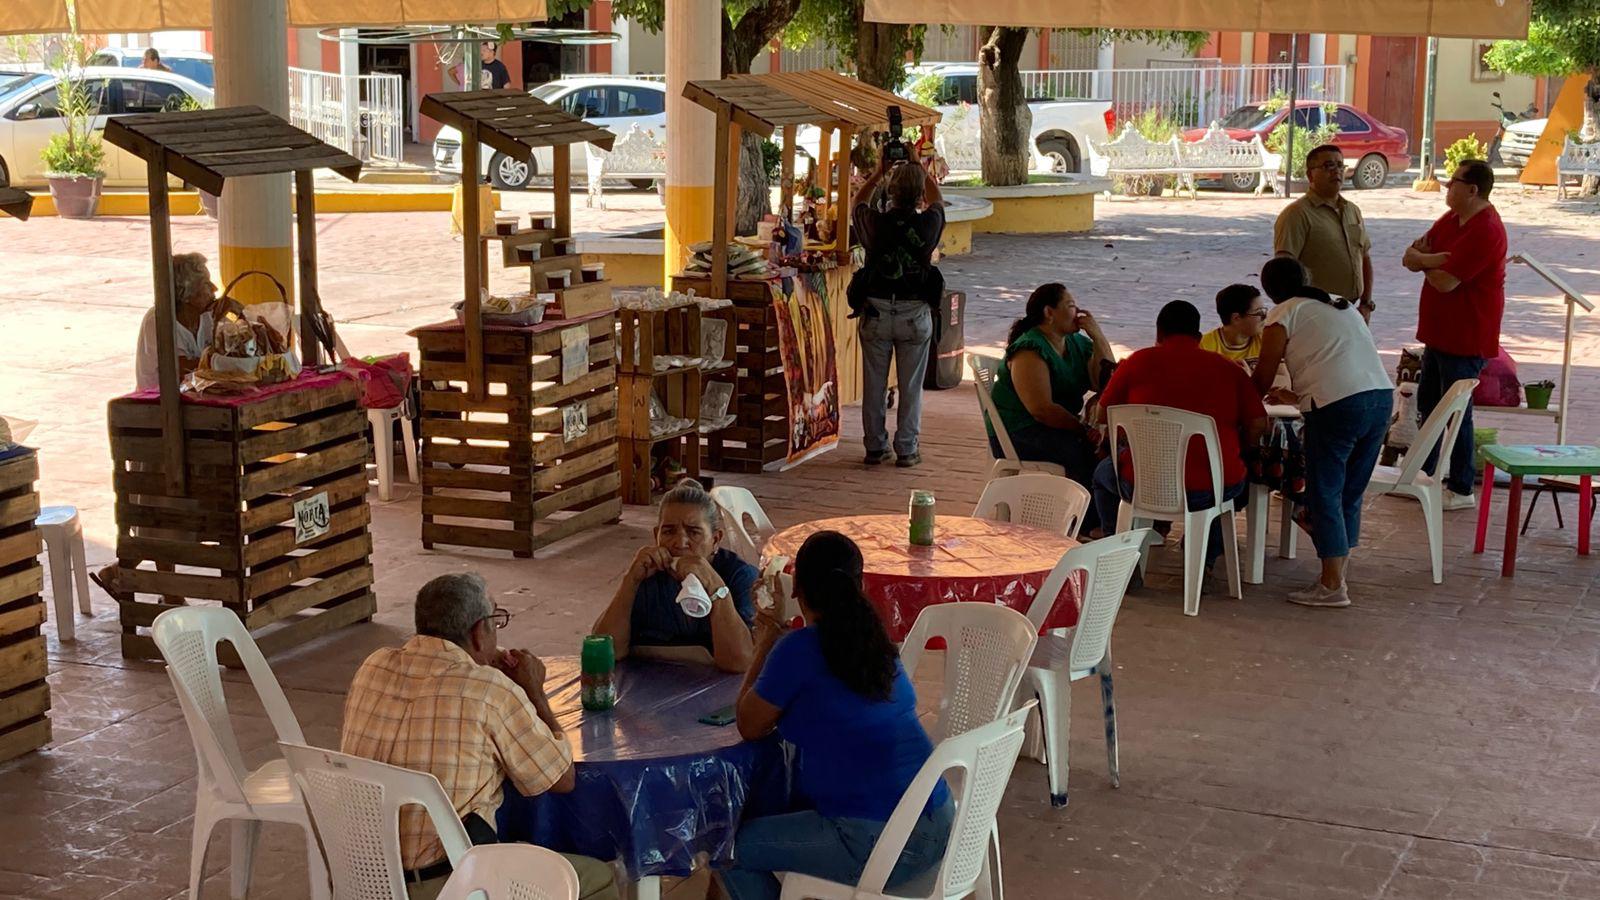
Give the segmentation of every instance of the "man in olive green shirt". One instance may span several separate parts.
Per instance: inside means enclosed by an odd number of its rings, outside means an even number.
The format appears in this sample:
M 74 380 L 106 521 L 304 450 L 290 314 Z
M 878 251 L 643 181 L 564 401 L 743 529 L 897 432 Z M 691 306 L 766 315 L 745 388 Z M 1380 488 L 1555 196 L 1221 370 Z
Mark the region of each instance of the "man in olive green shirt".
M 1357 301 L 1363 316 L 1369 318 L 1373 308 L 1373 270 L 1369 255 L 1370 243 L 1360 211 L 1355 204 L 1342 196 L 1345 169 L 1342 152 L 1331 144 L 1316 147 L 1307 154 L 1307 167 L 1310 191 L 1285 207 L 1276 220 L 1274 231 L 1275 255 L 1292 257 L 1300 261 L 1310 273 L 1312 285 L 1334 295 Z

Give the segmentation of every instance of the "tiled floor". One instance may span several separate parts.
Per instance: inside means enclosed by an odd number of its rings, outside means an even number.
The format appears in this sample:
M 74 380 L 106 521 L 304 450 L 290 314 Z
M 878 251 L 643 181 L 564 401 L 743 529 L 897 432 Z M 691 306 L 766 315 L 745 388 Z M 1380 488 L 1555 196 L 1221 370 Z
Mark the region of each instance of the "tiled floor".
M 1123 787 L 1108 787 L 1095 691 L 1082 685 L 1075 717 L 1071 807 L 1050 809 L 1041 765 L 1020 762 L 1002 815 L 1007 887 L 1014 898 L 1481 898 L 1600 897 L 1600 603 L 1600 558 L 1576 558 L 1569 497 L 1567 530 L 1557 530 L 1547 504 L 1533 521 L 1514 581 L 1499 578 L 1498 532 L 1484 557 L 1468 553 L 1472 513 L 1448 516 L 1445 586 L 1428 582 L 1416 505 L 1388 499 L 1370 504 L 1363 544 L 1352 561 L 1352 609 L 1312 612 L 1281 601 L 1313 571 L 1305 541 L 1299 561 L 1269 560 L 1266 585 L 1248 587 L 1243 601 L 1207 594 L 1198 619 L 1180 615 L 1177 552 L 1160 551 L 1147 587 L 1129 597 L 1115 634 Z M 46 750 L 0 766 L 0 896 L 86 898 L 179 897 L 187 878 L 194 763 L 183 721 L 161 669 L 119 657 L 113 606 L 97 593 L 95 619 L 80 621 L 77 644 L 50 644 L 56 742 Z M 0 223 L 0 314 L 11 336 L 0 386 L 6 413 L 38 420 L 46 502 L 75 502 L 84 512 L 91 565 L 107 561 L 111 522 L 102 404 L 126 385 L 133 332 L 148 294 L 147 230 L 135 220 L 80 222 Z M 1211 196 L 1202 201 L 1111 202 L 1093 235 L 1071 238 L 980 236 L 977 254 L 947 261 L 947 280 L 971 291 L 970 343 L 993 345 L 1034 284 L 1063 279 L 1124 347 L 1143 345 L 1159 304 L 1180 295 L 1207 309 L 1216 285 L 1245 278 L 1264 258 L 1276 201 Z M 345 685 L 364 654 L 409 635 L 410 595 L 431 575 L 470 568 L 483 571 L 499 603 L 517 612 L 508 638 L 539 653 L 569 653 L 651 524 L 647 510 L 629 507 L 622 524 L 578 536 L 528 561 L 419 550 L 416 488 L 401 484 L 392 503 L 372 502 L 380 610 L 374 624 L 348 629 L 272 660 L 311 743 L 335 744 Z M 408 346 L 403 328 L 443 316 L 460 259 L 439 215 L 331 216 L 321 223 L 324 295 L 352 346 L 371 351 Z M 922 469 L 863 469 L 853 409 L 840 450 L 785 474 L 724 479 L 752 487 L 780 526 L 827 515 L 902 510 L 910 487 L 933 487 L 945 512 L 971 508 L 987 467 L 970 386 L 928 397 Z M 1403 244 L 1437 209 L 1437 199 L 1390 191 L 1359 196 L 1379 247 L 1379 344 L 1390 353 L 1411 336 L 1417 280 L 1397 267 Z M 1518 248 L 1565 266 L 1578 287 L 1600 296 L 1595 208 L 1509 192 L 1500 202 Z M 1513 271 L 1506 341 L 1531 374 L 1559 359 L 1559 310 L 1523 269 Z M 303 897 L 303 843 L 293 829 L 269 828 L 251 897 Z M 1583 323 L 1571 440 L 1596 440 L 1600 322 Z M 268 752 L 270 727 L 243 685 L 229 683 L 241 744 L 252 761 Z M 225 834 L 209 853 L 207 897 L 227 892 Z M 179 246 L 203 248 L 213 237 L 204 223 L 180 224 Z M 1498 417 L 1491 423 L 1548 439 L 1546 424 Z M 626 225 L 653 212 L 643 200 Z

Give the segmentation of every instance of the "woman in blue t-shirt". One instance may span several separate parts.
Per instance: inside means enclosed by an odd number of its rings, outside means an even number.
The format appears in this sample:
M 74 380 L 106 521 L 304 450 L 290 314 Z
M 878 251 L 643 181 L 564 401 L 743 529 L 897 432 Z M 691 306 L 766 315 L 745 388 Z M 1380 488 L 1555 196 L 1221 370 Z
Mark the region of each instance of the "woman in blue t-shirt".
M 734 868 L 722 872 L 722 882 L 733 900 L 778 900 L 781 891 L 775 872 L 799 872 L 846 884 L 856 884 L 883 829 L 905 791 L 932 753 L 932 742 L 918 719 L 914 689 L 882 624 L 862 589 L 863 558 L 854 542 L 836 531 L 814 533 L 797 552 L 794 568 L 796 596 L 808 626 L 788 634 L 770 611 L 758 615 L 755 656 L 736 705 L 740 735 L 753 741 L 776 730 L 798 750 L 799 788 L 816 809 L 746 821 L 736 837 Z M 941 781 L 932 793 L 889 880 L 890 888 L 923 874 L 942 860 L 954 814 L 948 789 Z

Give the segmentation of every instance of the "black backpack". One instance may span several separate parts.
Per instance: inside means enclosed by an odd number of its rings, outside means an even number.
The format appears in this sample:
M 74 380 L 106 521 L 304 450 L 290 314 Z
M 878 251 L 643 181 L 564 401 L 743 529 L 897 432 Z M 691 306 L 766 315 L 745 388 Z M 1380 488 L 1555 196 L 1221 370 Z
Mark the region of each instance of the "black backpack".
M 908 210 L 893 209 L 870 213 L 879 217 L 874 228 L 874 246 L 868 247 L 865 261 L 853 276 L 847 289 L 850 318 L 877 315 L 868 302 L 871 297 L 902 300 L 917 299 L 936 307 L 944 295 L 944 280 L 941 270 L 930 261 L 935 247 L 925 247 L 915 227 L 919 213 Z

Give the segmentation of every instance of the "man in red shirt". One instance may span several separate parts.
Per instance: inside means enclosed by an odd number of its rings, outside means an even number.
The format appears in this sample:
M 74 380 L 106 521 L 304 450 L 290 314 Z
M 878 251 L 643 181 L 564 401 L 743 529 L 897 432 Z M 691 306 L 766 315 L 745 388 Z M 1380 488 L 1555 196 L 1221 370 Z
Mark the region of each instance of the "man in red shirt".
M 1505 301 L 1504 287 L 1508 241 L 1502 219 L 1488 199 L 1494 184 L 1493 169 L 1482 160 L 1462 161 L 1446 185 L 1447 212 L 1405 252 L 1403 263 L 1409 270 L 1424 273 L 1417 337 L 1426 345 L 1416 397 L 1420 416 L 1424 421 L 1455 381 L 1477 377 L 1488 360 L 1498 355 L 1500 330 Z M 1472 409 L 1469 402 L 1455 445 L 1449 451 L 1444 509 L 1472 508 L 1474 483 Z M 1431 448 L 1424 470 L 1433 474 L 1439 448 Z
M 1103 409 L 1129 404 L 1159 405 L 1208 415 L 1215 420 L 1219 444 L 1223 499 L 1242 497 L 1247 487 L 1247 471 L 1240 448 L 1258 444 L 1270 425 L 1260 394 L 1242 368 L 1224 357 L 1201 348 L 1201 316 L 1196 306 L 1178 299 L 1165 305 L 1156 319 L 1157 345 L 1138 351 L 1119 364 L 1100 400 Z M 1111 459 L 1101 461 L 1094 475 L 1094 497 L 1100 520 L 1108 530 L 1114 527 L 1121 500 L 1132 497 L 1132 463 L 1125 449 L 1114 472 Z M 1190 510 L 1212 506 L 1215 501 L 1210 461 L 1202 442 L 1193 438 L 1185 458 L 1185 482 Z M 1207 569 L 1222 552 L 1221 519 L 1213 521 L 1206 547 Z

